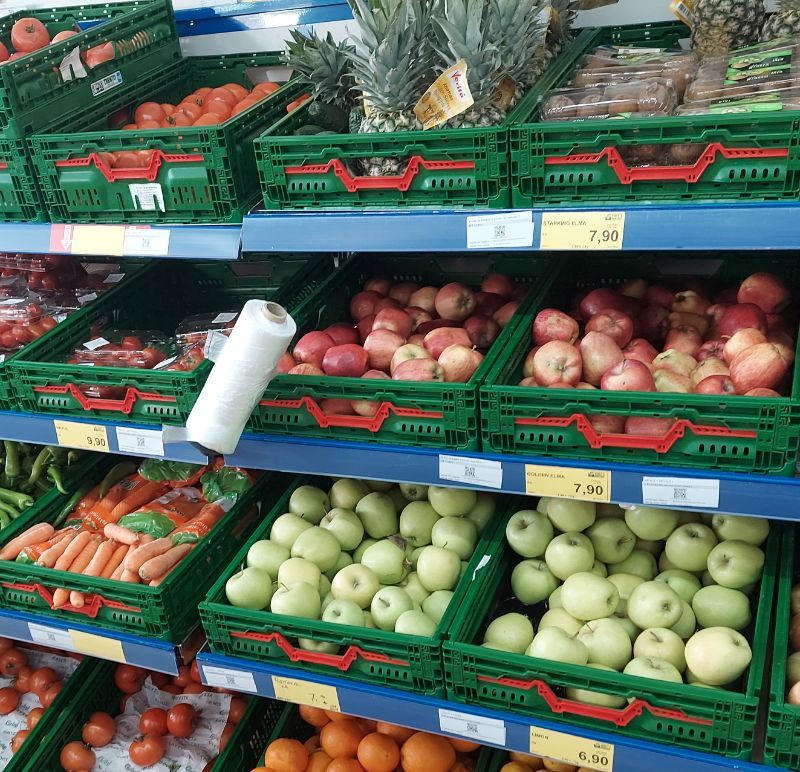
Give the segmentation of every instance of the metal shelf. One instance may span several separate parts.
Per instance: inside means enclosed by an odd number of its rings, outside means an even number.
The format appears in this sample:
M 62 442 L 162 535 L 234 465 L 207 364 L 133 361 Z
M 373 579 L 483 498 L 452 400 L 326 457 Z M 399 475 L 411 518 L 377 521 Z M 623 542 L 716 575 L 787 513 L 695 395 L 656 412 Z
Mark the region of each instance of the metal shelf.
M 295 691 L 314 696 L 315 685 L 333 687 L 342 712 L 367 718 L 392 721 L 418 730 L 452 735 L 515 751 L 529 753 L 532 722 L 521 715 L 487 710 L 431 697 L 373 686 L 352 681 L 329 678 L 297 669 L 283 668 L 264 663 L 217 655 L 204 650 L 198 654 L 197 660 L 203 683 L 215 686 L 224 686 L 242 692 L 275 698 L 274 677 L 301 680 L 301 688 Z M 721 772 L 725 770 L 740 770 L 744 772 L 766 772 L 773 768 L 660 744 L 639 741 L 622 735 L 590 731 L 551 722 L 536 720 L 534 726 L 539 729 L 564 733 L 613 746 L 613 772 L 675 772 Z M 447 731 L 443 729 L 441 711 L 456 712 L 446 719 L 450 727 L 463 727 L 463 731 Z M 329 691 L 323 698 L 331 699 Z M 545 756 L 545 746 L 540 746 Z

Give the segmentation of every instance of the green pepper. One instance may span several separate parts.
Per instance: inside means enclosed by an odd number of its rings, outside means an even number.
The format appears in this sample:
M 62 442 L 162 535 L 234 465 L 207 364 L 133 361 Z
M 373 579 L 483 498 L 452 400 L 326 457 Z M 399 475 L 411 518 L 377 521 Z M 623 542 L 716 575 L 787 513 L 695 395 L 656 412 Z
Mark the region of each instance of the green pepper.
M 18 444 L 12 441 L 6 440 L 3 442 L 5 453 L 5 463 L 4 468 L 6 476 L 10 478 L 18 477 L 20 473 L 20 461 Z
M 51 480 L 59 492 L 66 495 L 69 492 L 64 488 L 61 471 L 58 467 L 50 465 L 47 469 L 47 478 Z
M 21 511 L 28 508 L 33 505 L 34 499 L 25 493 L 18 492 L 10 490 L 4 488 L 0 488 L 0 502 L 11 504 L 17 509 Z
M 48 464 L 51 457 L 51 451 L 49 447 L 46 447 L 41 450 L 33 464 L 31 470 L 28 481 L 31 485 L 38 481 Z
M 39 490 L 40 492 L 45 493 L 49 493 L 53 486 L 44 481 L 40 479 L 34 483 L 35 488 Z
M 51 458 L 54 462 L 61 466 L 68 464 L 68 450 L 59 446 L 48 446 Z
M 52 524 L 54 528 L 58 529 L 66 519 L 68 515 L 72 512 L 82 498 L 89 493 L 93 486 L 89 483 L 84 483 L 70 496 L 64 504 L 58 515 Z
M 102 480 L 100 484 L 98 495 L 98 500 L 104 498 L 112 487 L 137 470 L 137 464 L 129 461 L 125 461 L 117 464 L 110 469 Z
M 5 528 L 11 524 L 11 519 L 9 515 L 4 511 L 0 510 L 0 529 Z

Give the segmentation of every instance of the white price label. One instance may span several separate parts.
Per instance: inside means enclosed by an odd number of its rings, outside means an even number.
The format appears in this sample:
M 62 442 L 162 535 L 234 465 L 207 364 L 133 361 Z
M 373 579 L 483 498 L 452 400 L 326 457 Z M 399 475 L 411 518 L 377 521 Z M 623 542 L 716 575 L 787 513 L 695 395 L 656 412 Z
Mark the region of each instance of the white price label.
M 249 672 L 230 669 L 206 665 L 201 665 L 205 679 L 205 683 L 210 686 L 226 688 L 237 691 L 243 691 L 256 694 L 257 690 L 253 674 Z
M 99 337 L 83 343 L 83 348 L 93 351 L 101 347 L 110 343 L 108 340 L 102 337 Z
M 125 231 L 123 251 L 126 256 L 168 256 L 171 231 L 167 229 L 155 229 L 127 227 Z
M 493 249 L 507 247 L 533 247 L 534 227 L 533 215 L 530 210 L 493 215 L 471 216 L 466 217 L 467 243 L 467 249 Z
M 224 312 L 219 314 L 212 320 L 212 324 L 219 323 L 226 323 L 235 319 L 239 312 Z
M 124 273 L 111 273 L 113 274 L 108 274 L 103 283 L 106 284 L 112 284 L 117 283 L 123 279 L 125 275 Z
M 506 742 L 506 727 L 504 721 L 498 719 L 494 719 L 462 713 L 455 710 L 439 709 L 439 717 L 440 731 L 468 738 L 475 741 L 503 746 Z
M 81 79 L 87 77 L 87 72 L 80 57 L 80 48 L 76 46 L 62 60 L 59 66 L 59 70 L 63 81 L 70 81 L 74 79 Z
M 498 489 L 502 488 L 503 474 L 502 462 L 447 455 L 439 455 L 439 477 L 443 480 L 465 483 Z
M 719 506 L 720 480 L 706 479 L 663 477 L 644 476 L 642 480 L 642 497 L 644 505 L 690 507 L 695 507 L 707 509 L 717 509 Z
M 161 430 L 149 430 L 127 427 L 116 427 L 116 433 L 119 452 L 163 457 L 164 451 Z
M 117 71 L 91 83 L 91 88 L 92 96 L 96 97 L 123 84 L 123 77 L 121 71 Z
M 134 208 L 144 211 L 165 211 L 164 198 L 162 186 L 158 183 L 136 183 L 134 184 L 129 184 L 129 190 Z
M 39 644 L 56 648 L 72 651 L 76 650 L 71 636 L 69 631 L 45 626 L 33 623 L 27 623 L 32 641 Z

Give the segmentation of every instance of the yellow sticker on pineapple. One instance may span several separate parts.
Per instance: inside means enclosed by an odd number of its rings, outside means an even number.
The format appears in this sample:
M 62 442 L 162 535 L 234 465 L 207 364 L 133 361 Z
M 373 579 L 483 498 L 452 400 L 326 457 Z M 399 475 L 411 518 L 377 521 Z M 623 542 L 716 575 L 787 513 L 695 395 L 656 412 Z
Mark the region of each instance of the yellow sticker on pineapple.
M 434 128 L 444 123 L 451 118 L 469 109 L 474 103 L 467 79 L 467 63 L 462 59 L 442 73 L 422 96 L 414 109 L 414 113 L 422 124 L 424 130 Z

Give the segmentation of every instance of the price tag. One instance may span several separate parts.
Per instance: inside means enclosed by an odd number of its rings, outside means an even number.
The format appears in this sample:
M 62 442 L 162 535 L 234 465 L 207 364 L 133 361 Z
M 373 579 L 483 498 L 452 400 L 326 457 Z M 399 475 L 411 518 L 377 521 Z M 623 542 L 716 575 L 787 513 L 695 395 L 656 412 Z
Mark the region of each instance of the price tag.
M 72 232 L 71 253 L 79 255 L 105 255 L 122 256 L 124 253 L 125 225 L 101 225 L 77 224 L 72 226 Z
M 145 184 L 129 184 L 129 189 L 134 208 L 144 211 L 165 211 L 163 191 L 162 186 L 158 183 L 147 183 Z
M 715 509 L 719 508 L 720 480 L 708 479 L 681 478 L 645 476 L 642 480 L 642 500 L 645 505 L 691 507 L 698 507 L 708 509 Z
M 285 677 L 271 676 L 276 699 L 291 702 L 313 706 L 332 711 L 341 712 L 337 689 L 334 687 Z
M 531 465 L 525 464 L 525 478 L 526 494 L 551 497 L 580 499 L 598 502 L 611 502 L 611 471 L 582 469 L 566 467 Z
M 83 343 L 83 347 L 88 350 L 93 351 L 101 347 L 109 344 L 109 340 L 99 337 Z
M 223 312 L 218 314 L 212 321 L 212 324 L 217 323 L 226 323 L 235 319 L 239 312 Z
M 548 757 L 581 767 L 589 768 L 598 772 L 612 772 L 614 760 L 614 745 L 600 742 L 552 730 L 547 730 L 532 726 L 530 730 L 530 752 L 536 755 Z
M 106 427 L 99 425 L 95 425 L 58 420 L 53 420 L 58 445 L 100 452 L 110 452 Z
M 50 647 L 74 651 L 74 645 L 69 631 L 33 623 L 28 623 L 29 633 L 33 642 Z
M 212 686 L 226 688 L 236 691 L 242 691 L 257 694 L 257 689 L 253 673 L 206 665 L 201 665 L 206 684 Z
M 169 246 L 171 234 L 170 229 L 156 229 L 129 227 L 125 228 L 124 245 L 124 254 L 130 256 L 160 256 L 165 257 L 169 255 Z
M 120 641 L 93 634 L 75 630 L 68 630 L 74 650 L 89 656 L 97 657 L 102 659 L 120 662 L 126 662 L 122 644 Z
M 164 453 L 162 434 L 162 430 L 149 430 L 127 427 L 116 427 L 116 433 L 119 452 L 163 457 Z
M 544 212 L 542 218 L 542 227 L 540 248 L 552 250 L 622 250 L 624 236 L 625 212 Z
M 501 462 L 480 459 L 446 455 L 439 455 L 439 477 L 443 480 L 465 483 L 498 489 L 502 488 L 503 471 Z
M 467 239 L 467 249 L 493 249 L 505 247 L 533 247 L 534 225 L 532 211 L 520 211 L 511 213 L 477 216 L 470 216 L 466 217 Z
M 478 742 L 494 744 L 504 746 L 506 742 L 506 727 L 504 721 L 497 719 L 493 719 L 440 708 L 439 713 L 440 731 L 464 737 Z

